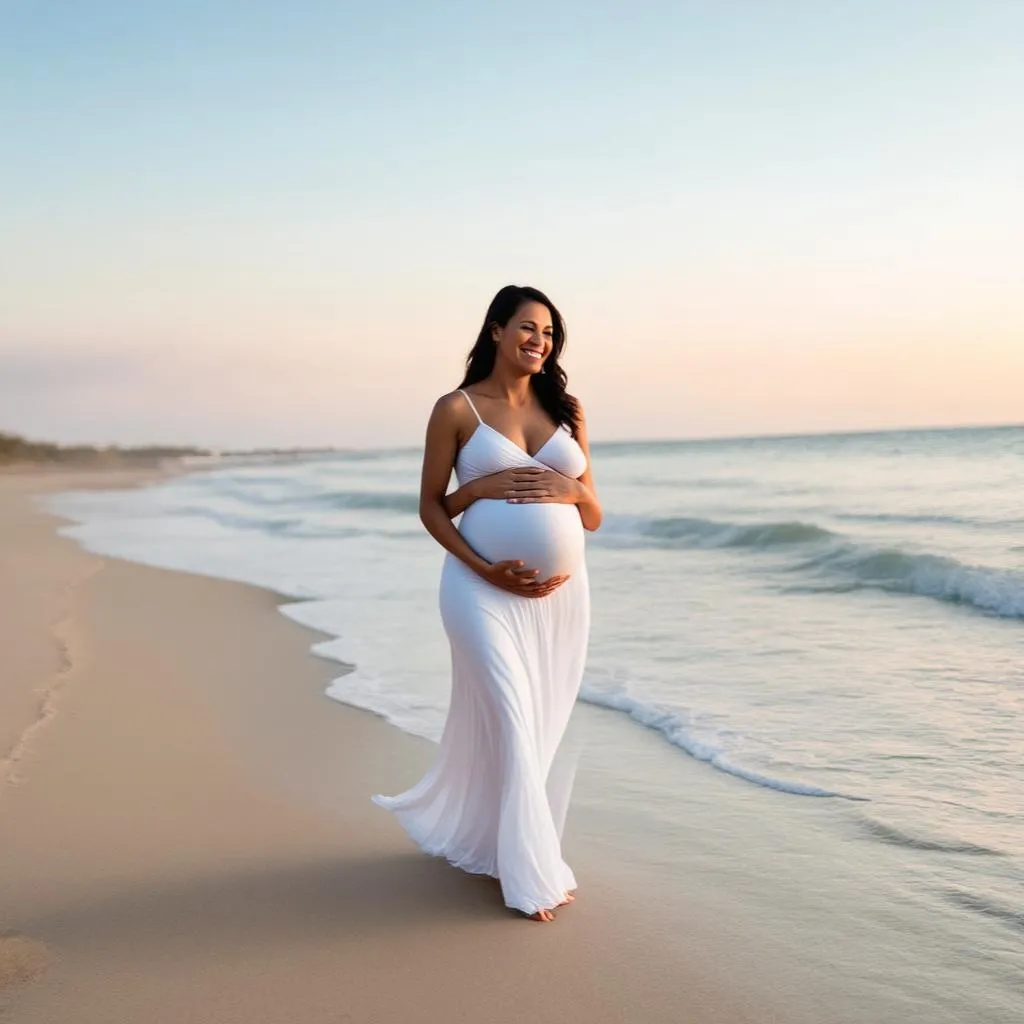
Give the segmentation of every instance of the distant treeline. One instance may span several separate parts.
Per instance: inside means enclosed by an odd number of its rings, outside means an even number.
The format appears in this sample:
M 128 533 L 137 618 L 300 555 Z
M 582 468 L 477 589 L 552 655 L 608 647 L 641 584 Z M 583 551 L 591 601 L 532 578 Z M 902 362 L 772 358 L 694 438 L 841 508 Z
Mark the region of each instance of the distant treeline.
M 116 446 L 99 447 L 83 445 L 67 446 L 50 443 L 31 441 L 17 435 L 0 432 L 0 465 L 20 462 L 43 463 L 105 464 L 132 463 L 155 463 L 165 458 L 209 454 L 205 449 L 189 447 L 152 446 L 124 448 Z

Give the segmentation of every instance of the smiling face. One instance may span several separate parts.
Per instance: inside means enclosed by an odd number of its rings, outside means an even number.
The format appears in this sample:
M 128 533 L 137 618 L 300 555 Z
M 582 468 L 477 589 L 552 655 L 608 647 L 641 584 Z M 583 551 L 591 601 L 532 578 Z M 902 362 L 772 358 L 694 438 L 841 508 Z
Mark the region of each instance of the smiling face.
M 522 373 L 532 374 L 540 372 L 546 359 L 552 353 L 554 332 L 551 313 L 543 303 L 528 301 L 522 304 L 504 327 L 494 326 L 491 332 L 497 347 L 497 358 Z

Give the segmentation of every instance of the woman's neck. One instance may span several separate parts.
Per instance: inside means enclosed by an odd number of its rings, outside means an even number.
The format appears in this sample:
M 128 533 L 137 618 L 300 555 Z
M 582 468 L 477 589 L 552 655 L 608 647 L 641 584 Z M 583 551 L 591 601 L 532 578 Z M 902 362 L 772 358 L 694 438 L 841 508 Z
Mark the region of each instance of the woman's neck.
M 500 398 L 513 407 L 521 407 L 526 405 L 532 400 L 531 389 L 531 375 L 521 373 L 510 373 L 500 366 L 496 366 L 490 375 L 482 382 L 487 388 L 490 393 L 491 397 Z

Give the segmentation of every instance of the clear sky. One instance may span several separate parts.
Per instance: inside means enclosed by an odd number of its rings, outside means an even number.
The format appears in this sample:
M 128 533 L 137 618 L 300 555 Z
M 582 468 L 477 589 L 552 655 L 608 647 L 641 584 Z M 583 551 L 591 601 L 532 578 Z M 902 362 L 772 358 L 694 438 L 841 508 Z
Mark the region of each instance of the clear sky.
M 491 295 L 504 283 L 530 283 L 548 292 L 568 320 L 570 389 L 583 399 L 595 440 L 1024 421 L 1024 3 L 1008 0 L 704 0 L 700 2 L 460 2 L 0 0 L 0 428 L 60 441 L 384 445 L 418 442 L 433 399 L 454 387 Z

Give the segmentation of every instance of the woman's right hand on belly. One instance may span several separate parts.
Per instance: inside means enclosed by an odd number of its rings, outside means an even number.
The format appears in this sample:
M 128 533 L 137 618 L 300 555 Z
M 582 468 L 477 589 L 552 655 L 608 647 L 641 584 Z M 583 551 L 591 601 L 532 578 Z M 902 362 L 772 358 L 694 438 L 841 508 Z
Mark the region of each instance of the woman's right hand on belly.
M 518 466 L 474 479 L 468 486 L 474 499 L 507 500 L 514 495 L 516 486 L 531 482 L 540 477 L 545 471 L 543 466 Z
M 569 575 L 554 576 L 544 581 L 537 580 L 538 570 L 525 568 L 523 561 L 513 560 L 506 560 L 489 564 L 480 574 L 488 582 L 504 590 L 526 597 L 542 597 L 550 594 L 569 579 Z

